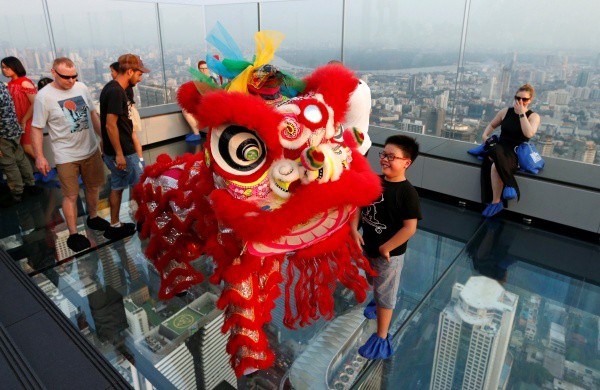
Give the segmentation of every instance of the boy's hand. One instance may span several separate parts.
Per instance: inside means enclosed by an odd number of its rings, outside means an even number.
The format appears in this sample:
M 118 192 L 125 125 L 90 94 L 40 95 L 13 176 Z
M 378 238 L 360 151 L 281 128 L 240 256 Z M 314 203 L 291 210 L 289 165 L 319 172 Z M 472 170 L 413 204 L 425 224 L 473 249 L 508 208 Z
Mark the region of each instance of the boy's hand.
M 359 247 L 360 247 L 364 246 L 364 242 L 363 238 L 359 232 L 355 229 L 351 229 L 350 232 L 352 238 L 356 243 Z
M 379 247 L 379 252 L 382 257 L 386 259 L 386 261 L 390 262 L 390 252 L 389 250 L 385 248 L 385 244 Z

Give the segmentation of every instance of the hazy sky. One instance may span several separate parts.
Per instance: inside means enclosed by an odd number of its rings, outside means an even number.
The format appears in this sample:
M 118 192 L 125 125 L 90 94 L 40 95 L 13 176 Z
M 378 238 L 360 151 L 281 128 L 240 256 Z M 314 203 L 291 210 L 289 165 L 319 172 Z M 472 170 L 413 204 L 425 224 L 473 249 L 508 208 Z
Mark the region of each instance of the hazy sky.
M 600 51 L 600 2 L 589 0 L 471 0 L 466 50 L 507 51 L 539 53 L 584 51 L 594 55 Z M 424 51 L 459 50 L 465 0 L 346 0 L 345 49 L 380 48 L 419 49 Z M 158 45 L 157 21 L 154 4 L 135 1 L 113 0 L 47 0 L 57 47 L 99 47 L 132 45 L 145 46 Z M 283 1 L 279 0 L 261 3 L 261 28 L 281 30 L 287 36 L 282 48 L 328 48 L 339 51 L 341 44 L 342 0 L 303 0 Z M 218 21 L 222 22 L 243 47 L 253 51 L 253 34 L 258 28 L 258 8 L 254 2 L 244 4 L 216 5 L 182 5 L 164 4 L 160 6 L 163 38 L 166 46 L 204 47 L 204 33 Z M 41 0 L 0 0 L 0 46 L 35 47 L 49 46 Z M 191 0 L 171 1 L 174 2 L 194 2 Z

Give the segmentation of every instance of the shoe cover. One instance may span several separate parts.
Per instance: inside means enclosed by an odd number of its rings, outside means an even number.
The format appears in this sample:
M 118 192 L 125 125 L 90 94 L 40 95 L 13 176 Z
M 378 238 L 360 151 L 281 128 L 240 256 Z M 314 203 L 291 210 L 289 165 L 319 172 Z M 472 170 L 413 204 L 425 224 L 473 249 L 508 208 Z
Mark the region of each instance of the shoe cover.
M 517 193 L 514 187 L 506 186 L 503 191 L 502 198 L 508 200 L 513 199 L 517 197 Z
M 491 217 L 499 213 L 503 209 L 503 205 L 501 201 L 497 203 L 492 203 L 487 206 L 482 213 L 484 217 Z
M 202 136 L 199 134 L 190 134 L 185 137 L 186 142 L 198 142 L 202 140 Z
M 53 180 L 58 176 L 57 171 L 55 167 L 48 172 L 46 176 L 43 176 L 42 181 L 45 183 L 47 183 Z
M 381 338 L 375 333 L 373 333 L 366 343 L 360 347 L 358 351 L 360 355 L 368 359 L 386 359 L 390 357 L 393 353 L 391 341 L 391 337 L 389 333 L 386 339 Z
M 366 318 L 369 319 L 376 319 L 376 304 L 375 300 L 370 301 L 365 308 L 363 313 Z

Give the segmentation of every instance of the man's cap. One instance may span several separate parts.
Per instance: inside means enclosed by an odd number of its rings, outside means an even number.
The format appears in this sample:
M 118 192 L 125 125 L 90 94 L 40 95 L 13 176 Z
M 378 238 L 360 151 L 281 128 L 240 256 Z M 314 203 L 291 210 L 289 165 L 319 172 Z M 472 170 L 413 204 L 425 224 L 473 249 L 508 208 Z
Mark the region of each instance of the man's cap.
M 119 57 L 118 61 L 120 70 L 125 71 L 129 69 L 138 70 L 144 73 L 149 73 L 150 71 L 148 68 L 144 67 L 143 63 L 140 57 L 136 55 L 132 54 L 124 54 Z

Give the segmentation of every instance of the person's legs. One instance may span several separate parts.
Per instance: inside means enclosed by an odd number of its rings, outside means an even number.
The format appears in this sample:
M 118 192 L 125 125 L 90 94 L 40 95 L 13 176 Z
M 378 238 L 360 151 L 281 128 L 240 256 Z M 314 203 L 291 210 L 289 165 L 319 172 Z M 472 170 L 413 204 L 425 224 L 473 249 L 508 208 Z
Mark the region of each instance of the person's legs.
M 393 309 L 389 309 L 381 307 L 377 307 L 377 335 L 381 338 L 385 338 L 388 336 L 389 328 L 391 321 L 393 313 Z
M 86 189 L 85 193 L 87 212 L 90 219 L 95 219 L 97 216 L 97 210 L 99 198 L 100 187 L 105 184 L 104 164 L 103 164 L 101 155 L 99 151 L 87 159 L 83 160 L 81 164 L 81 177 Z M 105 225 L 104 229 L 95 229 L 98 230 L 103 230 L 107 227 Z
M 22 177 L 15 158 L 15 154 L 18 144 L 13 140 L 7 140 L 0 137 L 0 169 L 2 169 L 7 178 L 7 183 L 14 199 L 18 201 L 22 195 L 24 188 L 23 178 Z
M 118 225 L 120 221 L 119 216 L 122 197 L 123 189 L 112 189 L 109 196 L 110 211 L 111 221 L 110 220 L 111 225 Z
M 492 192 L 493 194 L 492 199 L 492 203 L 499 203 L 501 200 L 502 191 L 504 187 L 504 184 L 501 179 L 496 168 L 496 164 L 492 164 L 490 174 L 491 178 Z
M 135 184 L 136 174 L 135 168 L 132 164 L 132 160 L 131 155 L 126 157 L 127 165 L 125 170 L 118 170 L 114 157 L 104 155 L 104 161 L 111 173 L 110 183 L 111 185 L 111 191 L 109 197 L 111 220 L 110 226 L 106 230 L 104 236 L 109 239 L 120 239 L 132 235 L 135 231 L 135 224 L 131 223 L 121 223 L 119 216 L 123 190 L 131 185 Z
M 388 358 L 393 352 L 391 342 L 391 338 L 388 332 L 396 302 L 402 268 L 404 261 L 404 255 L 391 257 L 389 262 L 380 256 L 371 263 L 378 275 L 374 278 L 374 291 L 376 304 L 377 320 L 377 332 L 373 334 L 363 346 L 359 348 L 359 353 L 364 357 L 371 359 Z
M 86 186 L 85 194 L 87 211 L 90 219 L 93 219 L 97 217 L 97 209 L 98 205 L 100 188 L 98 187 L 90 187 Z
M 75 161 L 56 165 L 58 176 L 61 186 L 61 190 L 63 194 L 63 200 L 62 205 L 63 211 L 67 225 L 70 234 L 77 234 L 77 200 L 79 192 L 79 188 L 78 177 L 80 173 L 80 161 Z
M 67 195 L 63 194 L 63 198 L 62 207 L 68 229 L 70 234 L 75 234 L 78 232 L 77 227 L 77 200 L 78 194 L 72 195 Z

